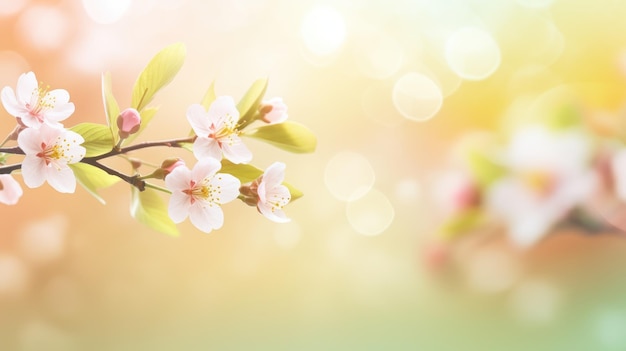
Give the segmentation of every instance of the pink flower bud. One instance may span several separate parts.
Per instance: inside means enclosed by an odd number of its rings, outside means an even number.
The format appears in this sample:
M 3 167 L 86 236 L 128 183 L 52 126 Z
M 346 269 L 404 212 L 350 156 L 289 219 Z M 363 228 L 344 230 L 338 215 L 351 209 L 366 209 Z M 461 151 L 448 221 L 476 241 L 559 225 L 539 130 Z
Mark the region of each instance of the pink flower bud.
M 129 135 L 136 133 L 139 129 L 141 124 L 141 117 L 139 113 L 136 109 L 132 108 L 127 108 L 118 115 L 117 121 L 117 125 L 119 129 L 119 134 L 120 138 L 125 139 L 129 137 Z
M 288 118 L 287 111 L 287 106 L 280 97 L 275 97 L 271 99 L 263 102 L 260 108 L 261 118 L 264 122 L 272 124 L 284 122 Z
M 180 166 L 184 166 L 186 164 L 185 163 L 182 159 L 178 158 L 170 158 L 163 161 L 160 168 L 156 170 L 153 174 L 154 178 L 163 179 L 169 174 L 176 168 Z

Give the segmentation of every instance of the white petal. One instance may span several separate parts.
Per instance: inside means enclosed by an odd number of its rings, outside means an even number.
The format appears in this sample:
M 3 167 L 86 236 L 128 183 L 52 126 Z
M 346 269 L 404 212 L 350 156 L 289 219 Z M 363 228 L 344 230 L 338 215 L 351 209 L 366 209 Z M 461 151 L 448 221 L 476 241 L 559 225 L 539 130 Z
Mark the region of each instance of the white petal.
M 62 104 L 58 104 L 51 110 L 46 112 L 45 115 L 46 120 L 53 122 L 57 122 L 62 121 L 66 119 L 75 112 L 75 107 L 73 103 L 64 103 Z
M 512 224 L 509 229 L 509 237 L 518 247 L 527 248 L 535 244 L 547 234 L 554 223 L 553 219 L 548 217 L 537 211 L 523 218 L 520 218 L 514 222 Z
M 18 79 L 16 90 L 17 90 L 17 99 L 21 104 L 25 103 L 30 102 L 33 94 L 37 94 L 37 91 L 39 87 L 35 74 L 32 71 L 27 73 L 22 74 Z
M 204 158 L 196 163 L 196 164 L 193 168 L 191 177 L 197 184 L 205 180 L 203 179 L 213 176 L 221 167 L 221 163 L 217 159 L 213 158 Z
M 239 118 L 239 113 L 237 109 L 233 98 L 229 96 L 219 96 L 210 106 L 208 112 L 208 117 L 211 122 L 215 124 L 218 129 L 225 123 L 231 123 L 233 128 Z
M 276 185 L 280 185 L 283 181 L 285 176 L 285 172 L 286 166 L 283 162 L 275 162 L 266 169 L 263 175 L 262 182 L 266 184 L 267 187 L 272 187 Z
M 49 167 L 46 167 L 46 177 L 49 184 L 56 190 L 62 193 L 74 193 L 76 186 L 76 179 L 74 174 L 72 170 L 67 166 L 63 166 L 59 168 L 53 166 Z
M 57 127 L 46 124 L 42 124 L 39 130 L 39 139 L 47 145 L 53 145 L 58 142 L 58 138 L 62 138 L 66 133 L 66 129 Z
M 278 185 L 268 189 L 266 193 L 266 197 L 268 202 L 277 203 L 281 204 L 283 206 L 287 205 L 291 199 L 291 195 L 287 187 L 282 185 Z
M 231 136 L 233 143 L 232 145 L 225 143 L 222 144 L 222 148 L 225 158 L 236 164 L 246 163 L 250 162 L 252 158 L 252 154 L 242 141 L 236 136 Z
M 22 163 L 22 174 L 24 182 L 29 188 L 34 188 L 38 187 L 42 185 L 46 179 L 46 172 L 45 168 L 47 167 L 44 160 L 34 155 L 29 155 L 27 154 Z
M 211 179 L 210 184 L 216 187 L 220 187 L 220 192 L 218 195 L 218 200 L 215 201 L 222 204 L 227 203 L 235 199 L 239 196 L 239 189 L 241 185 L 240 181 L 235 177 L 229 174 L 222 173 L 218 173 Z
M 203 137 L 207 137 L 211 133 L 210 126 L 211 123 L 208 117 L 207 113 L 201 105 L 197 104 L 192 104 L 187 110 L 186 116 L 196 135 Z
M 38 129 L 27 128 L 20 132 L 17 139 L 18 145 L 24 152 L 27 155 L 34 155 L 42 151 L 41 145 L 42 141 L 40 133 Z
M 180 223 L 185 220 L 188 215 L 191 204 L 189 195 L 187 195 L 179 191 L 174 191 L 171 196 L 168 207 L 168 213 L 170 218 L 176 223 Z
M 221 160 L 222 156 L 222 151 L 219 146 L 216 140 L 212 138 L 201 137 L 197 137 L 196 141 L 194 142 L 193 147 L 194 156 L 199 160 L 207 158 L 212 158 L 216 159 Z
M 272 209 L 272 206 L 266 203 L 259 202 L 257 205 L 257 208 L 261 214 L 262 214 L 267 218 L 275 222 L 280 223 L 285 223 L 291 221 L 282 210 L 276 208 Z
M 29 112 L 23 107 L 25 106 L 17 102 L 15 94 L 12 88 L 7 86 L 2 89 L 0 96 L 2 103 L 7 112 L 11 115 L 15 117 L 20 117 Z
M 167 188 L 174 193 L 183 191 L 189 189 L 190 185 L 191 178 L 191 171 L 185 166 L 178 166 L 174 170 L 165 177 L 165 184 Z
M 17 203 L 19 199 L 23 194 L 23 190 L 19 184 L 11 175 L 7 174 L 0 174 L 0 182 L 2 185 L 2 190 L 0 190 L 0 203 L 8 205 L 13 205 Z
M 192 205 L 189 211 L 189 216 L 193 225 L 203 232 L 208 233 L 212 230 L 221 228 L 224 220 L 222 209 L 217 204 L 205 203 L 199 201 Z

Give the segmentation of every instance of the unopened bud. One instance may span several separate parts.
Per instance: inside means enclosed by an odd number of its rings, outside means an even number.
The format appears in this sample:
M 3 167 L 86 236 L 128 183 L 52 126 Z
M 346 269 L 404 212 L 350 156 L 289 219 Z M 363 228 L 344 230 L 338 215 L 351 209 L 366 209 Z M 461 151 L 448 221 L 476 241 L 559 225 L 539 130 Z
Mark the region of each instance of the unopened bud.
M 152 175 L 154 178 L 163 179 L 169 174 L 177 167 L 185 165 L 185 163 L 182 159 L 178 158 L 170 158 L 163 161 L 160 168 L 154 171 L 153 175 Z
M 118 115 L 117 120 L 117 125 L 119 129 L 119 134 L 120 138 L 125 139 L 129 137 L 129 135 L 136 133 L 139 129 L 141 124 L 141 117 L 139 113 L 136 109 L 132 108 L 127 108 Z
M 261 113 L 261 118 L 264 122 L 272 124 L 284 122 L 288 118 L 287 111 L 287 106 L 280 97 L 275 97 L 271 99 L 263 102 L 259 108 L 259 112 Z

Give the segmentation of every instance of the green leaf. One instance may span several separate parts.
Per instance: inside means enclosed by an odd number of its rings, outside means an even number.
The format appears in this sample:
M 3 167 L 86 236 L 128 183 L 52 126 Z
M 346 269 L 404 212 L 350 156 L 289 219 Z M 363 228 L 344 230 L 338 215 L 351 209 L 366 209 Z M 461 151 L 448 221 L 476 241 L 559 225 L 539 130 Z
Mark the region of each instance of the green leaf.
M 258 110 L 260 104 L 266 91 L 268 83 L 268 78 L 259 79 L 253 83 L 244 96 L 240 101 L 237 106 L 237 108 L 240 114 L 239 124 L 247 124 L 251 122 L 253 117 Z
M 225 173 L 230 174 L 234 176 L 239 179 L 242 184 L 248 183 L 253 181 L 263 174 L 263 170 L 249 164 L 235 164 L 231 162 L 226 159 L 221 160 L 222 166 L 220 173 Z
M 492 160 L 481 152 L 477 150 L 472 150 L 467 153 L 467 162 L 471 172 L 480 186 L 484 188 L 488 186 L 506 174 L 506 169 Z
M 131 143 L 138 136 L 143 132 L 153 118 L 156 113 L 159 109 L 156 107 L 151 107 L 143 109 L 140 113 L 141 119 L 141 124 L 139 130 L 135 133 L 129 136 L 124 142 L 127 143 Z
M 214 87 L 214 83 L 213 81 L 207 91 L 203 97 L 201 101 L 201 105 L 206 109 L 204 110 L 208 110 L 210 106 L 216 99 L 216 95 Z
M 260 127 L 247 133 L 243 133 L 242 135 L 263 140 L 271 144 L 284 150 L 296 153 L 307 153 L 315 151 L 317 141 L 315 135 L 306 127 L 298 123 L 286 121 L 286 122 Z
M 146 105 L 151 101 L 156 93 L 167 84 L 171 82 L 182 66 L 186 55 L 186 49 L 183 43 L 177 43 L 167 47 L 156 54 L 152 60 L 148 64 L 139 76 L 133 88 L 132 97 L 132 107 L 141 112 Z
M 550 115 L 546 122 L 549 128 L 553 130 L 562 130 L 581 125 L 582 117 L 581 111 L 575 106 L 571 104 L 565 104 L 555 109 L 552 115 Z
M 467 233 L 481 224 L 483 220 L 483 217 L 481 211 L 477 209 L 470 209 L 456 215 L 450 219 L 440 228 L 439 233 L 442 237 L 449 239 L 455 238 L 463 234 Z
M 220 173 L 226 173 L 234 176 L 239 179 L 242 184 L 249 183 L 255 180 L 262 175 L 264 171 L 256 167 L 249 164 L 235 164 L 225 159 L 221 160 L 222 166 Z M 291 202 L 303 196 L 302 192 L 289 183 L 283 182 L 283 185 L 289 189 L 291 196 Z
M 111 175 L 99 168 L 83 163 L 68 164 L 73 171 L 79 184 L 83 186 L 86 190 L 100 202 L 105 205 L 104 199 L 97 193 L 97 190 L 108 187 L 118 182 L 120 178 Z
M 111 147 L 114 147 L 117 143 L 119 139 L 118 133 L 119 129 L 117 125 L 117 118 L 120 112 L 119 107 L 113 95 L 112 91 L 111 76 L 110 71 L 102 75 L 102 93 L 105 112 L 107 118 L 107 122 L 110 129 L 110 133 L 112 134 L 112 142 Z
M 71 128 L 71 130 L 81 135 L 85 140 L 81 145 L 86 148 L 86 152 L 85 157 L 91 157 L 101 155 L 112 150 L 113 138 L 110 130 L 108 126 L 92 123 L 81 123 Z
M 159 232 L 173 236 L 178 236 L 179 232 L 175 223 L 169 218 L 167 207 L 157 191 L 148 187 L 143 191 L 139 191 L 136 187 L 132 187 L 131 204 L 130 210 L 131 212 L 131 216 L 138 220 L 138 221 Z

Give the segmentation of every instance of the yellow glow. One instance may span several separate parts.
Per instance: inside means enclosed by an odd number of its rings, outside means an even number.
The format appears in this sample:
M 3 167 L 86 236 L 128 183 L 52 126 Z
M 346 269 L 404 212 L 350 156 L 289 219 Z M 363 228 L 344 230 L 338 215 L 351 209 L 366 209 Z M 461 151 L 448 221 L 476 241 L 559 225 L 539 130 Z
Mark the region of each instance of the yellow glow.
M 482 29 L 471 27 L 465 27 L 454 32 L 448 39 L 446 43 L 445 52 L 446 61 L 452 70 L 462 78 L 470 80 L 481 80 L 487 78 L 497 69 L 500 64 L 501 58 L 500 50 L 498 45 L 489 33 Z
M 396 81 L 393 91 L 393 101 L 396 108 L 405 118 L 415 121 L 425 121 L 435 116 L 442 106 L 443 102 L 443 96 L 440 88 L 432 79 L 420 73 L 412 72 L 406 74 Z
M 309 51 L 316 55 L 323 56 L 329 55 L 337 51 L 343 44 L 346 37 L 346 26 L 343 18 L 339 12 L 332 7 L 324 6 L 319 6 L 310 11 L 304 18 L 300 29 L 303 40 L 306 47 Z
M 335 155 L 327 164 L 324 177 L 325 184 L 327 188 L 334 197 L 343 201 L 355 200 L 363 196 L 370 190 L 374 183 L 375 179 L 375 173 L 369 161 L 361 154 L 349 151 L 343 151 Z
M 386 195 L 376 189 L 372 189 L 366 195 L 359 199 L 348 202 L 346 210 L 346 215 L 351 226 L 359 233 L 368 236 L 375 236 L 384 232 L 392 223 L 395 215 L 395 211 L 393 206 L 388 199 Z

